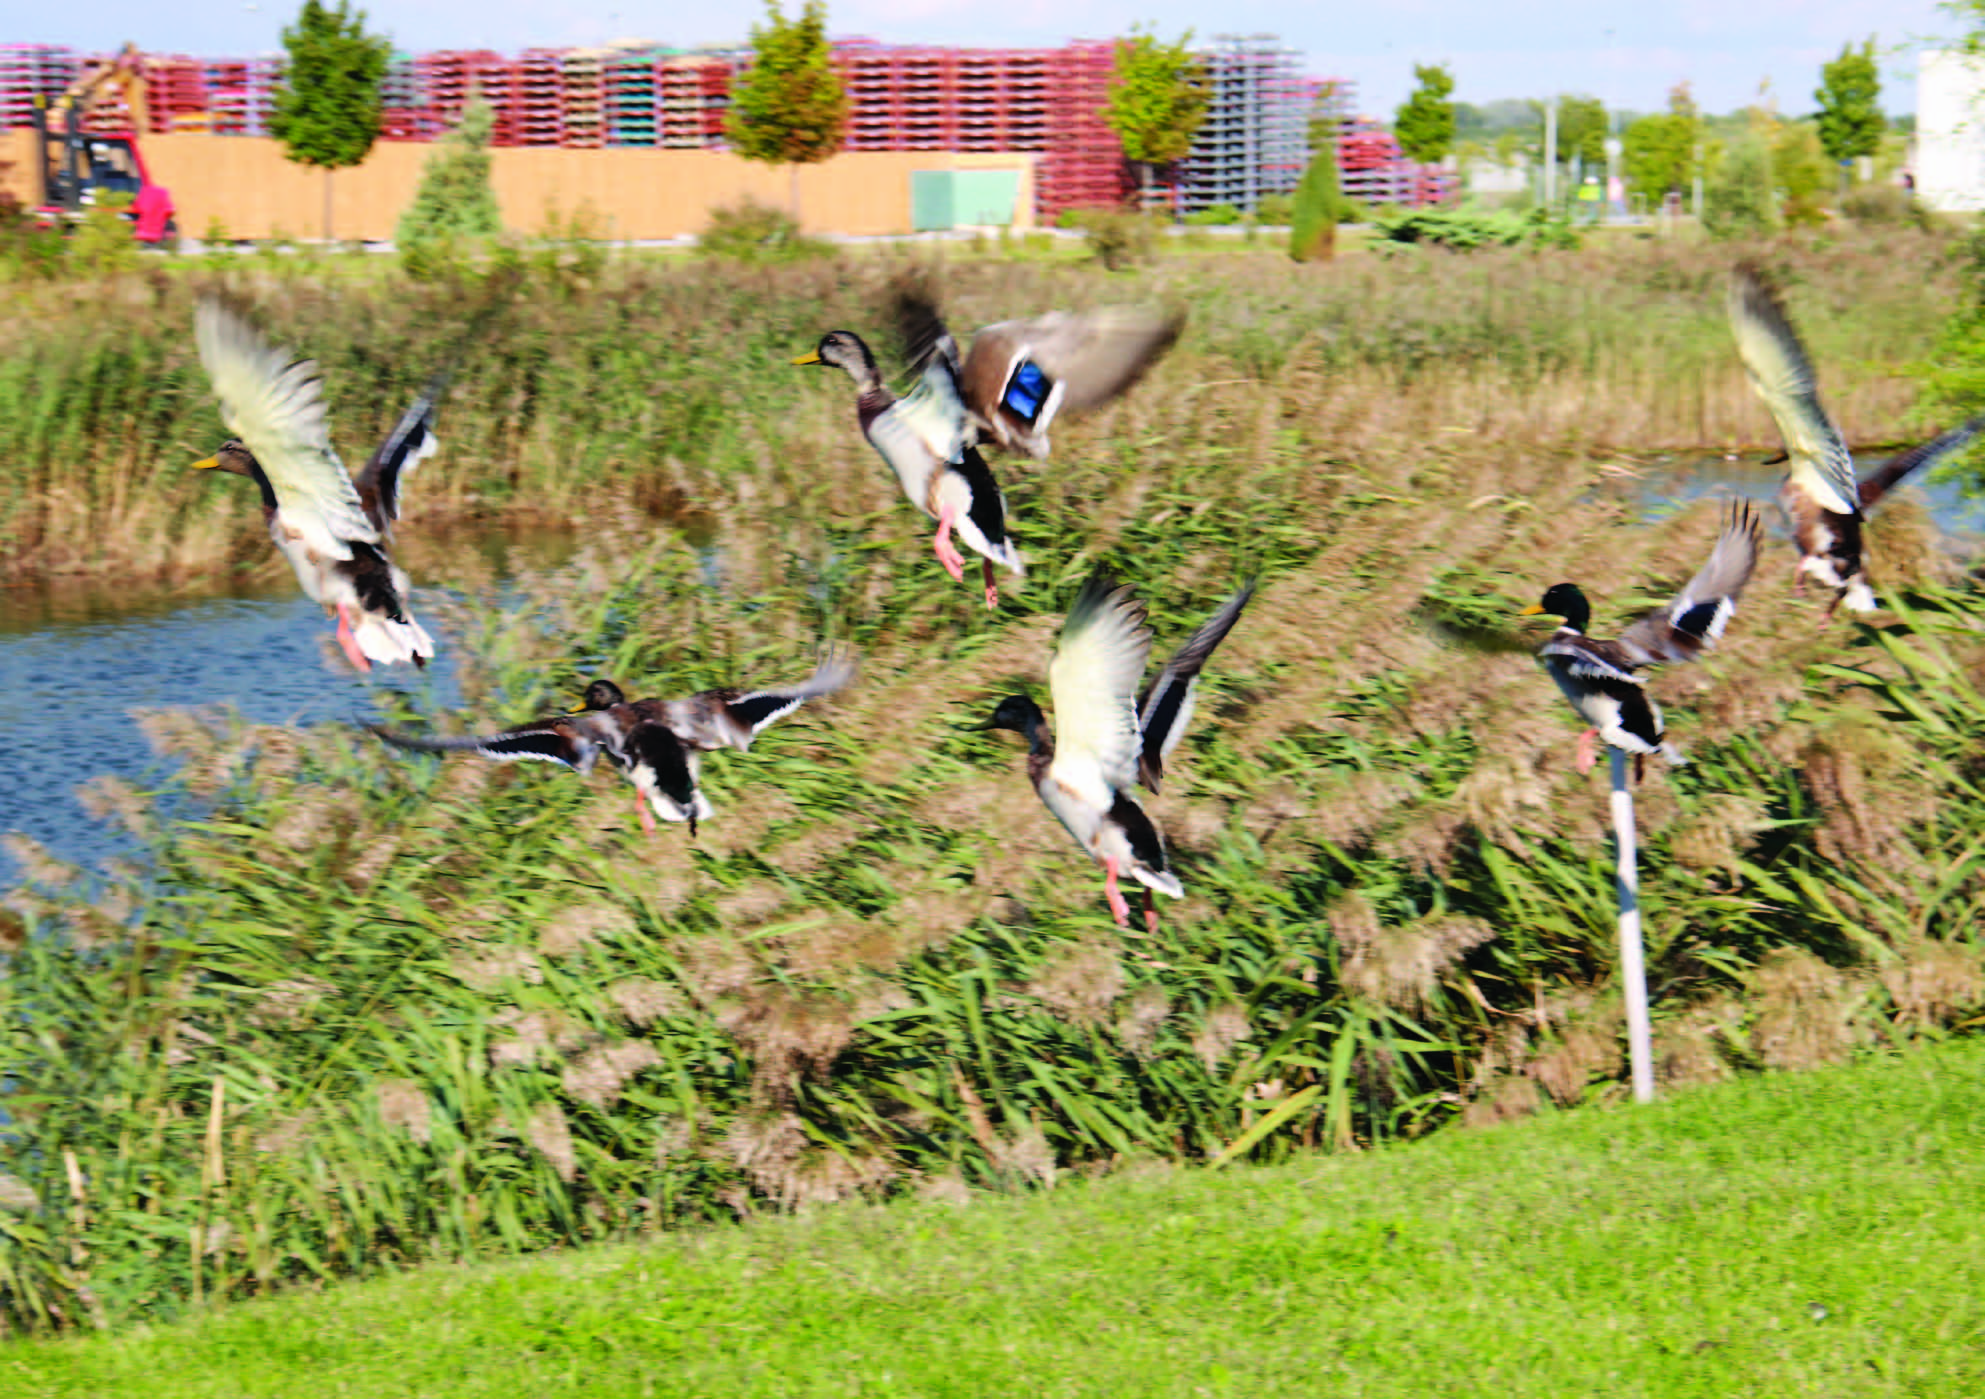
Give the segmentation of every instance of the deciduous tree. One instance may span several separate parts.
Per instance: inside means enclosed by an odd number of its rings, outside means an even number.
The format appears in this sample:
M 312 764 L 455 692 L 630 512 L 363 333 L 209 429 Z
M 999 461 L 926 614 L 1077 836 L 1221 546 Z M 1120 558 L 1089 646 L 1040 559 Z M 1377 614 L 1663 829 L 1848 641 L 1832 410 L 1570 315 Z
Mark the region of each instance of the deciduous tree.
M 1453 77 L 1444 65 L 1415 65 L 1414 74 L 1418 85 L 1396 114 L 1395 136 L 1403 153 L 1416 162 L 1431 163 L 1441 160 L 1453 146 L 1455 130 L 1455 111 L 1450 96 L 1454 87 Z
M 1874 154 L 1887 123 L 1879 106 L 1880 80 L 1871 36 L 1860 49 L 1845 44 L 1838 58 L 1822 66 L 1822 84 L 1813 94 L 1818 105 L 1817 121 L 1820 143 L 1829 158 L 1839 163 Z
M 1139 168 L 1141 192 L 1148 193 L 1153 171 L 1171 168 L 1188 154 L 1210 103 L 1210 87 L 1200 58 L 1190 50 L 1191 30 L 1174 43 L 1162 43 L 1150 32 L 1135 31 L 1116 45 L 1114 75 L 1103 117 L 1122 144 L 1125 156 Z
M 1653 199 L 1686 188 L 1696 175 L 1703 125 L 1686 82 L 1670 91 L 1668 112 L 1638 118 L 1627 127 L 1623 137 L 1623 161 L 1626 177 L 1636 190 Z
M 823 161 L 842 149 L 848 112 L 847 97 L 831 61 L 824 0 L 805 0 L 798 15 L 788 20 L 778 0 L 766 0 L 767 24 L 751 28 L 752 63 L 732 91 L 726 131 L 733 149 L 746 159 L 791 166 L 791 202 L 795 223 L 800 218 L 798 172 L 801 165 Z
M 294 163 L 324 169 L 324 239 L 332 238 L 331 201 L 333 171 L 362 163 L 377 138 L 381 122 L 381 86 L 391 49 L 387 38 L 366 34 L 364 11 L 350 11 L 345 0 L 332 9 L 315 0 L 306 0 L 296 23 L 283 29 L 282 39 L 289 58 L 275 93 L 269 128 Z

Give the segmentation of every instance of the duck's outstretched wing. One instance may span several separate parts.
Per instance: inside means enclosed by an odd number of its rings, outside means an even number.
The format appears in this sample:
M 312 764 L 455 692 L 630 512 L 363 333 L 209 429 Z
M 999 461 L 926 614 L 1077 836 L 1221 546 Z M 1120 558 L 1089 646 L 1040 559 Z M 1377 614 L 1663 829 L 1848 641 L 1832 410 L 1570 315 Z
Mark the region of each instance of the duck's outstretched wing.
M 1135 700 L 1148 659 L 1151 639 L 1144 607 L 1126 585 L 1118 585 L 1105 573 L 1097 573 L 1087 582 L 1067 615 L 1048 673 L 1055 718 L 1055 751 L 1049 772 L 1102 812 L 1110 809 L 1116 791 L 1135 781 L 1143 743 Z
M 1896 486 L 1912 473 L 1959 451 L 1985 430 L 1985 415 L 1979 415 L 1927 442 L 1900 453 L 1870 473 L 1859 485 L 1859 502 L 1864 512 L 1872 509 Z
M 646 719 L 666 725 L 681 741 L 706 748 L 729 746 L 744 750 L 759 733 L 809 700 L 839 691 L 854 680 L 857 670 L 853 657 L 843 650 L 825 653 L 811 676 L 796 685 L 747 691 L 732 688 L 714 689 L 681 699 L 637 702 L 634 709 Z
M 1851 453 L 1820 403 L 1814 370 L 1775 287 L 1754 264 L 1740 263 L 1733 271 L 1728 294 L 1728 312 L 1737 347 L 1755 389 L 1779 427 L 1788 455 L 1788 471 L 1792 481 L 1828 511 L 1849 516 L 1859 514 L 1859 493 Z
M 606 735 L 596 726 L 578 722 L 572 717 L 556 716 L 485 736 L 417 736 L 374 725 L 364 726 L 382 740 L 400 748 L 431 752 L 469 752 L 497 761 L 543 761 L 560 763 L 582 773 L 587 772 L 602 753 L 619 762 L 620 750 L 606 741 Z
M 399 517 L 400 486 L 402 478 L 439 450 L 434 430 L 434 412 L 450 378 L 447 370 L 432 375 L 423 390 L 375 450 L 353 482 L 365 514 L 382 536 Z
M 945 364 L 953 377 L 960 369 L 959 350 L 942 317 L 929 275 L 919 272 L 899 275 L 891 286 L 892 314 L 905 361 L 913 371 L 923 374 L 933 357 Z
M 1060 391 L 1059 408 L 1076 412 L 1099 406 L 1127 390 L 1178 338 L 1184 327 L 1184 315 L 1156 307 L 1104 307 L 1081 313 L 1054 312 L 1032 319 L 991 324 L 975 333 L 960 376 L 968 403 L 979 411 L 981 398 L 996 404 L 1021 363 L 1035 364 Z
M 1617 644 L 1635 665 L 1692 661 L 1719 640 L 1755 567 L 1759 548 L 1759 522 L 1748 502 L 1734 502 L 1708 561 L 1665 609 L 1641 619 L 1621 633 Z
M 1178 744 L 1195 710 L 1197 677 L 1210 656 L 1234 625 L 1253 594 L 1255 583 L 1251 580 L 1227 601 L 1165 664 L 1138 703 L 1138 721 L 1143 740 L 1139 758 L 1139 778 L 1147 789 L 1158 792 L 1166 760 Z
M 295 359 L 275 346 L 235 310 L 214 298 L 205 298 L 195 310 L 195 333 L 199 352 L 231 432 L 251 451 L 266 476 L 285 521 L 319 557 L 342 560 L 351 557 L 349 541 L 378 542 L 379 536 L 329 438 L 319 372 L 314 361 Z

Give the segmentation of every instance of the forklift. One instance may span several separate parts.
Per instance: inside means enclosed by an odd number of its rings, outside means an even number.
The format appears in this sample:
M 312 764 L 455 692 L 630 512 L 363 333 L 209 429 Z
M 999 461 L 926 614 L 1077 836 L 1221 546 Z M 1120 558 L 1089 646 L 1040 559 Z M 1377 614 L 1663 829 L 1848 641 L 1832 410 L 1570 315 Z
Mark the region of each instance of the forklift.
M 84 133 L 81 121 L 101 89 L 113 83 L 122 84 L 134 127 L 143 127 L 146 113 L 142 61 L 133 45 L 128 45 L 122 53 L 70 86 L 50 113 L 45 96 L 34 99 L 33 122 L 37 135 L 39 185 L 38 217 L 51 226 L 74 224 L 104 195 L 125 195 L 132 201 L 125 215 L 132 223 L 135 238 L 146 245 L 169 245 L 178 236 L 170 193 L 151 181 L 139 150 L 136 132 Z

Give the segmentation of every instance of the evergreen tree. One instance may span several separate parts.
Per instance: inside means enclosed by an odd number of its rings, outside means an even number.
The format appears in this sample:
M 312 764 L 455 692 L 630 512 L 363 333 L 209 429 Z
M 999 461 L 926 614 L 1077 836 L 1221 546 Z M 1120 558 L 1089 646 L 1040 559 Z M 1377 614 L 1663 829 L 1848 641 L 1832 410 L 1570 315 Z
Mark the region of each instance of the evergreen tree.
M 785 18 L 778 0 L 766 0 L 767 24 L 751 28 L 752 63 L 732 91 L 726 134 L 735 152 L 749 160 L 791 166 L 791 202 L 795 223 L 799 218 L 798 167 L 828 159 L 842 148 L 848 111 L 847 97 L 831 62 L 824 0 L 805 0 L 796 18 Z
M 1455 108 L 1450 98 L 1455 80 L 1444 65 L 1415 66 L 1414 71 L 1418 86 L 1396 113 L 1395 136 L 1403 153 L 1411 160 L 1424 163 L 1438 162 L 1452 150 L 1455 133 Z
M 385 38 L 364 33 L 365 12 L 352 12 L 344 0 L 333 10 L 316 0 L 306 0 L 296 23 L 283 29 L 282 39 L 289 58 L 275 92 L 269 130 L 285 146 L 290 161 L 325 170 L 324 239 L 331 240 L 331 172 L 362 163 L 377 138 L 381 123 L 381 82 L 385 75 L 391 45 Z
M 1341 124 L 1335 89 L 1328 86 L 1319 96 L 1308 125 L 1310 159 L 1293 197 L 1291 214 L 1290 255 L 1297 262 L 1324 261 L 1334 257 L 1337 225 L 1349 214 L 1349 202 L 1341 192 L 1338 151 Z
M 398 221 L 395 238 L 403 250 L 430 248 L 457 240 L 493 236 L 501 231 L 501 220 L 491 180 L 492 159 L 488 148 L 493 127 L 493 110 L 478 96 L 468 103 L 459 122 L 426 159 L 415 196 Z
M 1838 59 L 1822 66 L 1822 83 L 1814 95 L 1819 107 L 1817 118 L 1820 142 L 1828 158 L 1841 163 L 1874 154 L 1887 123 L 1879 107 L 1880 83 L 1872 36 L 1858 51 L 1850 44 L 1844 46 Z
M 1176 43 L 1163 44 L 1150 32 L 1135 31 L 1117 44 L 1113 79 L 1104 111 L 1105 122 L 1119 138 L 1126 157 L 1138 167 L 1141 192 L 1147 196 L 1153 171 L 1171 168 L 1188 154 L 1210 103 L 1210 90 L 1200 58 L 1190 50 L 1191 32 L 1187 31 Z

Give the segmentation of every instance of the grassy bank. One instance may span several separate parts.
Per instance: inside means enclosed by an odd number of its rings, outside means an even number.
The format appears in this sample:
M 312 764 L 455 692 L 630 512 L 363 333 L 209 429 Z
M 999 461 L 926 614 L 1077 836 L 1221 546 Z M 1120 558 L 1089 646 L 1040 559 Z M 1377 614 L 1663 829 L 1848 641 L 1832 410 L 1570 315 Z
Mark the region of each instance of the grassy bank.
M 643 694 L 802 675 L 823 636 L 860 650 L 863 682 L 705 769 L 717 813 L 699 836 L 639 834 L 622 783 L 390 753 L 348 731 L 296 732 L 176 711 L 143 720 L 216 805 L 208 822 L 160 828 L 143 794 L 97 781 L 89 799 L 154 838 L 155 872 L 85 888 L 51 865 L 8 902 L 0 1055 L 14 1142 L 0 1227 L 0 1301 L 11 1327 L 112 1322 L 412 1263 L 595 1242 L 839 1199 L 1022 1186 L 1124 1167 L 1384 1142 L 1615 1096 L 1623 1066 L 1603 785 L 1571 770 L 1572 720 L 1530 657 L 1449 645 L 1466 626 L 1501 623 L 1559 577 L 1584 581 L 1609 628 L 1686 578 L 1717 528 L 1709 502 L 1651 526 L 1608 472 L 1444 441 L 1321 463 L 1277 414 L 1232 419 L 1204 456 L 1167 451 L 1201 399 L 1147 390 L 1104 417 L 1053 467 L 1001 464 L 1029 576 L 993 616 L 932 563 L 925 532 L 851 430 L 845 386 L 819 374 L 796 389 L 818 453 L 766 452 L 751 471 L 687 479 L 698 535 L 601 511 L 586 555 L 512 599 L 429 608 L 464 661 L 465 728 L 567 705 L 585 677 L 609 673 Z M 1861 626 L 1785 596 L 1778 545 L 1717 657 L 1654 682 L 1692 766 L 1651 770 L 1639 796 L 1661 1078 L 1672 1086 L 1838 1062 L 1862 1050 L 1977 1028 L 1985 1009 L 1984 592 L 1937 551 L 1905 500 L 1879 519 L 1876 558 L 1894 610 Z M 1262 574 L 1261 594 L 1219 654 L 1193 730 L 1156 802 L 1187 889 L 1155 938 L 1115 930 L 1093 873 L 1028 790 L 1017 746 L 967 729 L 1012 687 L 1040 687 L 1048 642 L 1084 574 L 1114 562 L 1149 600 L 1161 650 L 1183 636 L 1245 575 Z
M 1985 1387 L 1985 1241 L 1974 1204 L 1985 1186 L 1985 1053 L 1972 1043 L 1851 1068 L 1697 1089 L 1647 1109 L 1572 1113 L 1375 1153 L 1213 1173 L 1150 1172 L 1027 1198 L 976 1198 L 835 1211 L 509 1265 L 426 1269 L 392 1280 L 228 1308 L 169 1328 L 8 1349 L 9 1391 L 28 1399 L 120 1393 L 177 1396 L 596 1394 L 847 1396 L 1391 1394 L 1687 1396 L 1968 1394 Z
M 950 279 L 950 308 L 961 327 L 1043 307 L 1151 297 L 1184 303 L 1193 313 L 1186 339 L 1133 403 L 1086 426 L 1057 429 L 1060 468 L 1097 470 L 1135 448 L 1225 471 L 1299 462 L 1320 473 L 1432 456 L 1491 461 L 1768 442 L 1771 428 L 1745 386 L 1722 319 L 1722 279 L 1733 251 L 1721 246 L 1606 238 L 1582 253 L 1362 256 L 1302 270 L 1270 246 L 1165 258 L 1134 274 L 999 258 L 961 260 Z M 528 258 L 520 296 L 472 339 L 440 424 L 445 451 L 409 490 L 410 532 L 465 513 L 586 519 L 607 503 L 664 513 L 762 475 L 770 463 L 866 484 L 874 474 L 848 430 L 849 404 L 786 361 L 837 325 L 881 334 L 879 294 L 896 256 L 861 255 L 780 269 L 623 257 L 597 265 L 552 251 Z M 281 340 L 324 363 L 336 437 L 346 459 L 359 462 L 461 332 L 482 292 L 457 283 L 409 283 L 389 263 L 227 258 L 111 279 L 13 287 L 0 320 L 0 573 L 184 574 L 269 563 L 251 491 L 184 469 L 215 446 L 221 429 L 189 338 L 192 300 L 202 286 L 226 284 L 257 306 Z M 1898 368 L 1923 356 L 1950 309 L 1956 277 L 1940 235 L 1852 230 L 1837 241 L 1775 244 L 1763 254 L 1784 273 L 1825 379 L 1828 403 L 1856 443 L 1902 439 L 1915 390 Z

